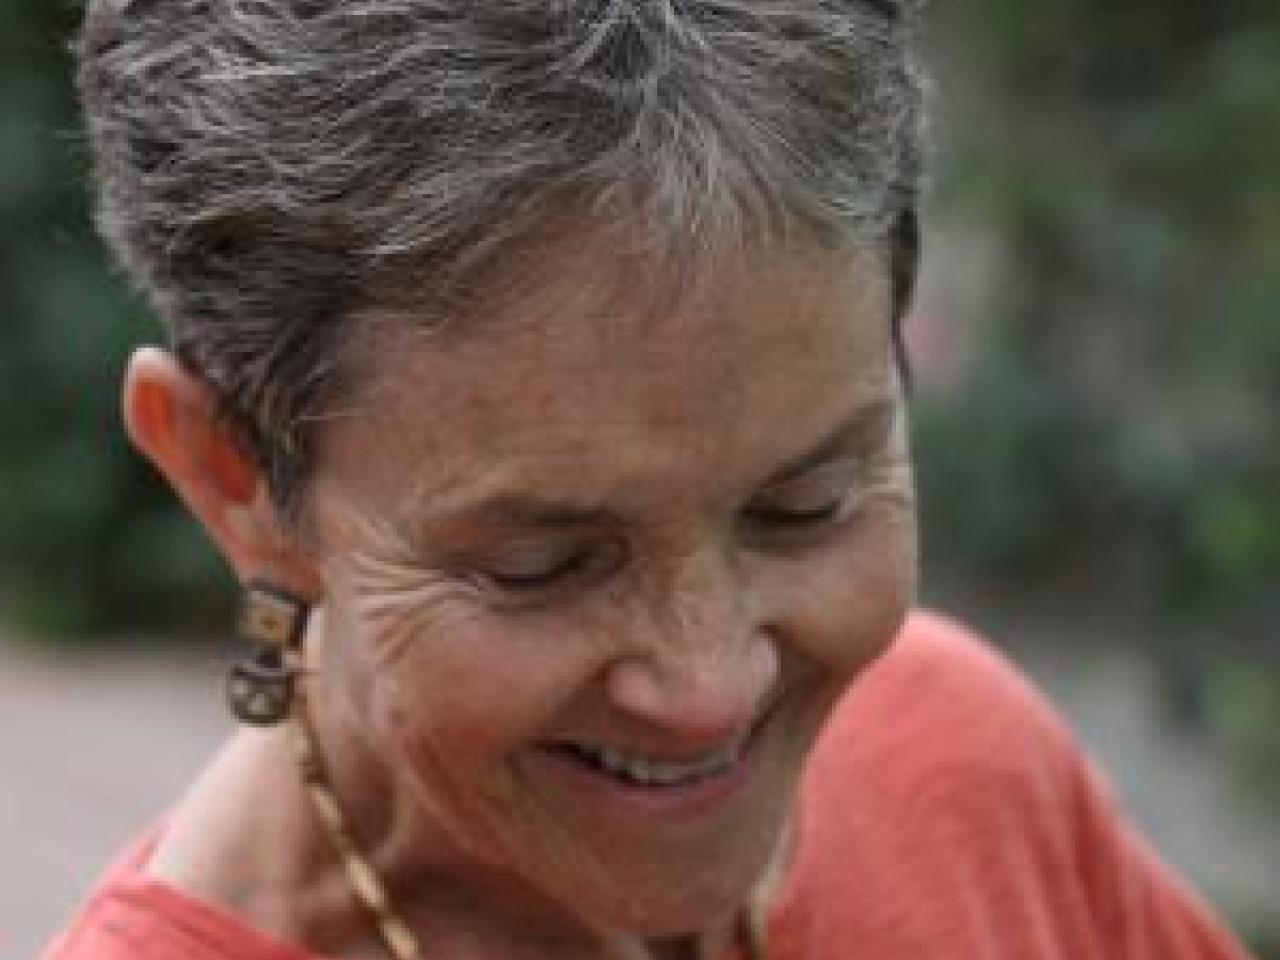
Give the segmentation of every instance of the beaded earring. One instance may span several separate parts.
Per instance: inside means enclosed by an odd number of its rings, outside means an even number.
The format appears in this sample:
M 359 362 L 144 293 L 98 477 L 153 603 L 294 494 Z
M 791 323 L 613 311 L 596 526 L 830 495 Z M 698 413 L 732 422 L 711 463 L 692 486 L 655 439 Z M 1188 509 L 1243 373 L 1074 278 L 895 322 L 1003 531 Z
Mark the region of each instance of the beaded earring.
M 261 583 L 252 583 L 245 588 L 237 628 L 239 638 L 251 645 L 248 653 L 233 665 L 228 675 L 226 691 L 228 705 L 233 715 L 242 722 L 256 726 L 270 726 L 285 720 L 292 713 L 296 678 L 300 670 L 300 647 L 310 610 L 309 605 L 301 598 L 281 589 Z

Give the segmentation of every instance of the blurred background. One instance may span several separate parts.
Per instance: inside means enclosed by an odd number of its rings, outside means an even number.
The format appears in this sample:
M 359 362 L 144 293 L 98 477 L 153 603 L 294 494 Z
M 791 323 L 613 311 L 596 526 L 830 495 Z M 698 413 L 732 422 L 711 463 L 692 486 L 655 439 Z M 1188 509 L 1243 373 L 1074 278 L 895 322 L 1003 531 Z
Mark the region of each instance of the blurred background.
M 1280 6 L 1270 0 L 1039 0 L 936 0 L 930 24 L 937 152 L 923 285 L 910 333 L 917 367 L 916 440 L 924 521 L 925 602 L 961 614 L 994 637 L 1053 695 L 1095 751 L 1136 819 L 1265 957 L 1280 958 L 1280 172 Z M 0 10 L 0 287 L 9 306 L 0 328 L 0 841 L 13 866 L 0 881 L 0 956 L 27 957 L 63 919 L 112 852 L 168 804 L 226 730 L 219 689 L 232 586 L 206 543 L 126 445 L 116 411 L 117 384 L 130 346 L 160 331 L 96 244 L 89 221 L 84 150 L 76 128 L 65 45 L 78 15 L 74 2 L 6 3 Z

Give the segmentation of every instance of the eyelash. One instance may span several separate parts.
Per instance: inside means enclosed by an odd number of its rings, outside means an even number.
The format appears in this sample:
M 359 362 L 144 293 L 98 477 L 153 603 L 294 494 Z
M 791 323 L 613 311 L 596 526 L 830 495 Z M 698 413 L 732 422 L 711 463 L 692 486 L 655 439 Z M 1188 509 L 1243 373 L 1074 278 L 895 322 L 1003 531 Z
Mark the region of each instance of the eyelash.
M 803 510 L 789 510 L 777 507 L 755 507 L 746 511 L 745 515 L 754 525 L 795 529 L 818 527 L 833 522 L 838 519 L 848 499 L 847 495 L 843 495 L 818 508 Z
M 501 573 L 493 570 L 482 570 L 478 576 L 487 584 L 501 591 L 514 594 L 538 592 L 551 589 L 563 581 L 583 571 L 588 564 L 590 556 L 586 550 L 579 550 L 560 558 L 545 568 L 532 573 L 522 574 Z
M 790 491 L 786 487 L 744 509 L 743 515 L 752 525 L 767 532 L 804 534 L 821 532 L 826 527 L 842 520 L 854 495 L 855 476 L 866 477 L 866 463 L 861 463 L 857 471 L 852 471 L 840 461 L 822 469 L 831 471 L 811 477 Z M 817 500 L 820 505 L 789 508 L 786 504 L 811 504 Z
M 595 564 L 594 552 L 589 549 L 580 549 L 559 558 L 542 569 L 529 573 L 514 574 L 501 572 L 494 569 L 480 569 L 476 575 L 485 585 L 501 592 L 512 594 L 530 594 L 548 591 L 582 574 Z M 816 531 L 839 520 L 848 500 L 848 493 L 842 495 L 819 508 L 807 510 L 787 510 L 782 508 L 761 506 L 746 509 L 743 515 L 753 526 L 783 532 L 801 532 Z

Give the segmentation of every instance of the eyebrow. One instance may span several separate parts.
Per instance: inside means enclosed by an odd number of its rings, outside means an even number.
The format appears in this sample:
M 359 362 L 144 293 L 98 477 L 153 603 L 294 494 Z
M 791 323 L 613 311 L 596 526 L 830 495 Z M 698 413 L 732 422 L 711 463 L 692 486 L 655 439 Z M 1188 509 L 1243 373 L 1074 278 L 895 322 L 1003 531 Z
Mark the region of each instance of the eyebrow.
M 440 520 L 466 520 L 494 526 L 558 529 L 617 526 L 624 522 L 623 514 L 611 508 L 558 501 L 527 494 L 503 493 L 446 511 Z M 861 403 L 814 447 L 789 460 L 770 473 L 760 487 L 767 487 L 796 477 L 815 467 L 832 461 L 847 453 L 869 434 L 887 426 L 895 415 L 897 405 L 889 396 L 878 396 Z
M 813 448 L 788 461 L 771 473 L 762 485 L 766 487 L 792 479 L 818 466 L 836 459 L 848 452 L 867 436 L 890 426 L 896 413 L 896 403 L 889 396 L 879 396 L 860 404 Z
M 615 525 L 621 522 L 623 516 L 617 511 L 602 507 L 580 506 L 564 502 L 549 500 L 525 494 L 509 493 L 489 498 L 458 512 L 488 524 L 517 527 L 570 528 Z

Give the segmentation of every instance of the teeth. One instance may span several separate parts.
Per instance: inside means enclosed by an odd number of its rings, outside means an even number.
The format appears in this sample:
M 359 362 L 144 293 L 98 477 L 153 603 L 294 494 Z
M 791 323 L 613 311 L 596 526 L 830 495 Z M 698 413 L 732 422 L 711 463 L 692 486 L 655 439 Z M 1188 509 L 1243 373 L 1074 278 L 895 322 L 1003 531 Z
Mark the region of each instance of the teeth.
M 685 762 L 656 761 L 630 755 L 614 748 L 583 745 L 573 745 L 574 752 L 594 765 L 615 776 L 645 785 L 656 786 L 668 786 L 692 782 L 726 772 L 740 757 L 746 740 L 742 737 L 716 751 L 696 760 Z

